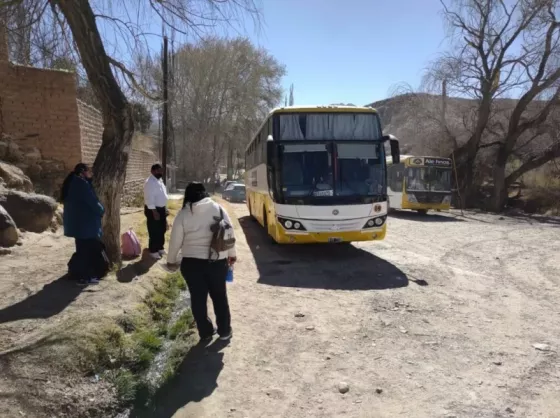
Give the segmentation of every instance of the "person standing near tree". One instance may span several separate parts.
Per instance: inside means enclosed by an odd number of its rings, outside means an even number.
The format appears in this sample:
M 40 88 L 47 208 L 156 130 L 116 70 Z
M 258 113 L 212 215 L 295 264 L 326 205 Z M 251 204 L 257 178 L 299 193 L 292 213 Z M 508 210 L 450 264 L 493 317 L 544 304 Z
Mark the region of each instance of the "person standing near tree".
M 167 206 L 168 197 L 166 187 L 162 179 L 163 175 L 163 170 L 161 164 L 154 164 L 151 169 L 151 176 L 145 181 L 144 192 L 145 207 L 144 211 L 147 219 L 147 226 L 149 237 L 149 249 L 151 257 L 157 260 L 161 259 L 165 252 L 164 248 L 165 242 L 165 234 L 168 227 L 167 220 L 168 213 Z
M 101 241 L 102 231 L 102 220 L 105 210 L 98 198 L 92 185 L 93 172 L 90 166 L 80 162 L 64 180 L 61 191 L 60 202 L 64 204 L 63 217 L 64 236 L 74 238 L 76 251 L 69 264 L 69 270 L 77 276 L 79 285 L 94 285 L 100 283 L 99 266 L 102 259 L 103 245 Z

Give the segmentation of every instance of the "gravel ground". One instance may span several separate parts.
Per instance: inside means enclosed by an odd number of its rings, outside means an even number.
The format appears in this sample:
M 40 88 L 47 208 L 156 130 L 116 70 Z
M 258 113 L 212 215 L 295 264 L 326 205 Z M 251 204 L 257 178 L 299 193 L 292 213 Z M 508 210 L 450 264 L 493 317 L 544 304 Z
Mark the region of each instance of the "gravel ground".
M 229 346 L 215 344 L 188 357 L 179 376 L 165 395 L 157 416 L 205 417 L 560 417 L 560 369 L 557 352 L 560 345 L 559 286 L 560 276 L 560 219 L 517 219 L 469 213 L 464 218 L 455 213 L 423 216 L 400 212 L 389 219 L 387 240 L 346 246 L 279 246 L 271 243 L 257 224 L 248 218 L 245 205 L 231 205 L 240 222 L 238 253 L 234 284 L 229 287 L 235 337 Z

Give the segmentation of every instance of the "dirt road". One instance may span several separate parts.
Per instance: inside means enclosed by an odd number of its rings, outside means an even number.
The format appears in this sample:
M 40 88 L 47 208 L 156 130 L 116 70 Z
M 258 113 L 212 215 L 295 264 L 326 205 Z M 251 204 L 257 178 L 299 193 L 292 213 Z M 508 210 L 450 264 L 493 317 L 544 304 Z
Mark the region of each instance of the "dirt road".
M 241 226 L 238 263 L 230 293 L 235 337 L 227 348 L 217 344 L 190 354 L 172 388 L 166 390 L 157 416 L 196 417 L 485 417 L 560 417 L 560 368 L 557 351 L 560 347 L 560 221 L 550 219 L 548 223 L 470 214 L 467 219 L 448 215 L 419 216 L 405 213 L 391 218 L 386 241 L 345 246 L 278 246 L 271 244 L 258 225 L 249 219 L 244 205 L 233 205 Z M 349 392 L 341 395 L 338 386 L 342 381 L 348 384 Z

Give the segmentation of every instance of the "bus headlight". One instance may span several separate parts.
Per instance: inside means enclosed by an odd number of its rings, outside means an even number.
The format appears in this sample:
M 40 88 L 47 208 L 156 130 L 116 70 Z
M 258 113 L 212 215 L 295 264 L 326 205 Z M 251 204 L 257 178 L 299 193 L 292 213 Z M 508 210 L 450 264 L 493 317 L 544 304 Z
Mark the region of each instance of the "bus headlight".
M 277 217 L 279 223 L 287 230 L 293 230 L 306 231 L 306 229 L 301 223 L 301 222 L 288 219 L 281 217 Z
M 363 229 L 373 228 L 374 227 L 380 227 L 385 223 L 386 219 L 386 215 L 374 218 L 368 220 L 363 227 Z
M 407 197 L 409 202 L 412 203 L 418 203 L 418 202 L 415 195 L 413 194 L 408 194 Z

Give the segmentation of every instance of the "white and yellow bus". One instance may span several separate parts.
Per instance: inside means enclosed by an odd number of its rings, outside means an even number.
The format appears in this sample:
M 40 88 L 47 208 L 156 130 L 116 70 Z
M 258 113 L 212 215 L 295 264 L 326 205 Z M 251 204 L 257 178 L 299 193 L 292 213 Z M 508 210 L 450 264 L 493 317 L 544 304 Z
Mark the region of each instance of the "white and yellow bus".
M 402 155 L 399 163 L 395 164 L 391 161 L 387 161 L 388 171 L 388 192 L 390 209 L 406 209 L 415 210 L 424 214 L 431 210 L 449 210 L 452 198 L 452 160 L 449 158 Z
M 385 142 L 390 141 L 392 158 L 399 162 L 399 142 L 382 134 L 380 119 L 376 110 L 364 107 L 317 106 L 313 107 L 289 107 L 274 109 L 268 116 L 247 148 L 245 154 L 246 171 L 245 176 L 247 206 L 252 217 L 256 218 L 277 243 L 335 243 L 384 239 L 386 232 L 387 203 Z

